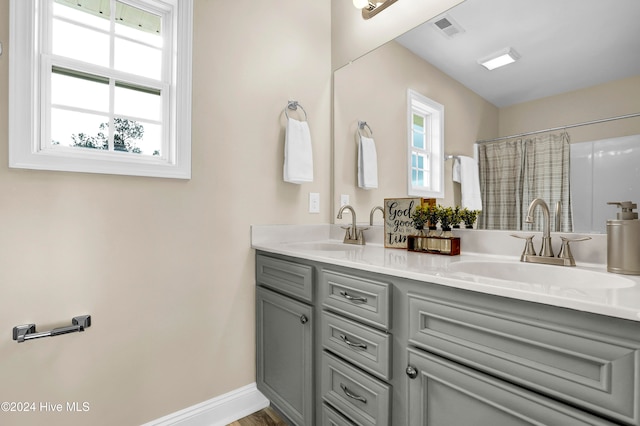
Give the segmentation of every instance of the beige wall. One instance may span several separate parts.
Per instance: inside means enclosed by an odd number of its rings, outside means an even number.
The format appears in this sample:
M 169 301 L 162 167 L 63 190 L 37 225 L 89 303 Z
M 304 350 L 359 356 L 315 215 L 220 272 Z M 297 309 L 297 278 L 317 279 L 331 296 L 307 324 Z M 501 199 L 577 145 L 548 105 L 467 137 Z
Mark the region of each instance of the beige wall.
M 558 127 L 567 125 L 640 112 L 640 75 L 591 87 L 499 109 L 499 136 L 506 136 L 526 132 Z M 572 142 L 577 142 L 632 135 L 640 133 L 640 117 L 568 129 Z
M 334 70 L 339 68 L 411 29 L 440 14 L 462 2 L 464 0 L 403 0 L 390 6 L 372 19 L 363 21 L 361 11 L 353 7 L 352 0 L 331 0 L 332 46 L 332 66 Z
M 368 220 L 368 213 L 373 206 L 382 205 L 385 197 L 407 197 L 407 89 L 412 89 L 445 106 L 445 154 L 473 155 L 473 145 L 476 140 L 497 136 L 498 109 L 494 106 L 450 77 L 395 42 L 390 42 L 340 69 L 334 73 L 334 103 L 335 185 L 334 202 L 339 206 L 340 194 L 348 194 L 361 222 Z M 365 120 L 373 130 L 378 158 L 379 188 L 372 190 L 365 190 L 357 187 L 357 147 L 355 138 L 358 120 Z M 445 163 L 445 198 L 438 201 L 446 205 L 460 204 L 459 184 L 454 186 L 451 177 L 451 160 Z M 342 222 L 352 220 L 345 217 Z
M 331 39 L 329 2 L 306 0 L 281 0 L 275 8 L 272 2 L 195 0 L 193 83 L 193 177 L 190 181 L 8 169 L 7 164 L 7 133 L 9 37 L 9 0 L 0 0 L 0 38 L 5 50 L 0 59 L 0 265 L 0 401 L 54 402 L 89 401 L 89 413 L 0 413 L 0 425 L 136 425 L 220 395 L 255 381 L 254 306 L 254 264 L 249 232 L 250 224 L 329 222 L 330 179 Z M 308 112 L 314 147 L 315 183 L 298 186 L 282 182 L 284 108 L 288 99 L 297 99 Z M 74 315 L 91 313 L 94 325 L 84 333 L 18 344 L 11 339 L 12 326 L 32 322 L 41 330 L 68 324 Z M 309 191 L 321 193 L 321 214 L 307 214 Z

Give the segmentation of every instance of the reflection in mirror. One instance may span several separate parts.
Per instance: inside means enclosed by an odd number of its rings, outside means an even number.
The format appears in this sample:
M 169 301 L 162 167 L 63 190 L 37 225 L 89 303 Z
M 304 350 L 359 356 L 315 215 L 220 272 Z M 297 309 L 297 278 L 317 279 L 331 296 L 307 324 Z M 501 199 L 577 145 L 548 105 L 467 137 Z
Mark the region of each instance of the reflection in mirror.
M 552 231 L 571 232 L 573 228 L 569 178 L 569 166 L 570 154 L 569 136 L 567 132 L 557 134 L 550 134 L 538 137 L 501 140 L 477 144 L 477 155 L 479 170 L 480 189 L 482 197 L 482 213 L 479 218 L 478 223 L 480 229 L 543 230 L 543 217 L 541 209 L 538 209 L 533 223 L 525 223 L 528 209 L 533 200 L 537 198 L 544 200 L 551 214 Z
M 407 168 L 408 172 L 408 195 L 426 198 L 442 198 L 444 194 L 443 180 L 444 154 L 443 150 L 444 144 L 443 132 L 444 128 L 444 106 L 410 89 L 408 93 L 408 122 L 407 126 L 409 155 Z
M 566 125 L 571 146 L 588 141 L 606 140 L 640 134 L 640 117 L 570 128 L 569 125 L 640 112 L 640 56 L 630 53 L 640 51 L 640 28 L 634 20 L 640 13 L 640 3 L 635 0 L 620 0 L 614 4 L 597 0 L 579 0 L 526 2 L 522 0 L 467 0 L 456 7 L 336 71 L 334 78 L 334 204 L 338 206 L 341 194 L 348 195 L 356 210 L 366 212 L 386 198 L 407 196 L 406 141 L 408 137 L 405 123 L 406 91 L 409 87 L 446 107 L 444 154 L 475 156 L 474 143 L 479 140 L 489 140 L 505 136 L 556 128 L 561 130 L 536 135 L 561 134 Z M 359 120 L 366 120 L 375 131 L 378 154 L 379 187 L 368 191 L 357 188 L 355 131 Z M 588 200 L 578 205 L 574 201 L 571 212 L 575 231 L 598 231 L 597 216 Z M 477 60 L 506 47 L 513 47 L 521 57 L 515 63 L 490 71 L 479 65 Z M 451 181 L 451 161 L 445 161 L 444 196 L 437 201 L 444 205 L 460 205 L 460 185 Z M 445 18 L 458 27 L 453 35 L 444 33 L 435 23 Z M 586 229 L 577 229 L 583 214 L 593 218 Z M 606 182 L 605 188 L 632 185 L 631 181 Z M 615 217 L 615 207 L 606 212 L 605 218 Z M 595 172 L 592 187 L 599 185 Z M 612 157 L 602 151 L 601 158 Z M 570 188 L 578 186 L 571 180 Z M 553 212 L 552 200 L 547 200 Z

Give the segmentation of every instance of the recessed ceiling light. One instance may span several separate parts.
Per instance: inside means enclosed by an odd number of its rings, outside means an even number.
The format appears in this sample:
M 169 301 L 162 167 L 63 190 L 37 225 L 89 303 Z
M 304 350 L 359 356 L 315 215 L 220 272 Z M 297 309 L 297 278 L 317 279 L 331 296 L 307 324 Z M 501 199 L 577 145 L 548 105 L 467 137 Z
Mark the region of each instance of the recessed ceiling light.
M 507 48 L 481 59 L 477 62 L 489 70 L 492 70 L 512 63 L 519 59 L 520 55 L 512 48 Z

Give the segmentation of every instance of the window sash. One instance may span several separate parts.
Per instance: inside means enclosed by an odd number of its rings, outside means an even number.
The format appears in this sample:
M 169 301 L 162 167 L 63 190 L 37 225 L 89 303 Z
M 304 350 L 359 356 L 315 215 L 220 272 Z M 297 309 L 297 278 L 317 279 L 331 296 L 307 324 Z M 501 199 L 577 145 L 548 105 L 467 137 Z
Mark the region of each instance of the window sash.
M 69 147 L 53 146 L 51 128 L 52 108 L 69 109 L 64 106 L 55 106 L 50 102 L 51 80 L 53 73 L 60 73 L 69 76 L 108 83 L 109 89 L 109 97 L 108 110 L 98 112 L 106 115 L 108 126 L 108 152 L 118 151 L 114 140 L 115 132 L 115 119 L 120 118 L 132 120 L 139 122 L 150 122 L 156 125 L 164 126 L 170 113 L 168 96 L 163 94 L 168 92 L 167 83 L 143 77 L 136 74 L 129 74 L 116 69 L 116 51 L 115 44 L 122 36 L 117 33 L 116 9 L 118 1 L 110 0 L 110 11 L 107 18 L 109 22 L 108 30 L 81 23 L 76 20 L 54 15 L 54 8 L 55 0 L 48 1 L 44 19 L 49 26 L 47 42 L 42 42 L 45 49 L 42 55 L 45 66 L 42 72 L 42 85 L 43 113 L 44 123 L 40 147 L 41 150 L 54 149 L 65 149 Z M 110 41 L 108 68 L 97 64 L 84 62 L 71 58 L 54 55 L 52 51 L 55 36 L 52 24 L 54 20 L 61 20 L 102 33 L 108 36 Z M 130 88 L 160 95 L 161 110 L 159 119 L 153 120 L 146 118 L 116 114 L 116 87 Z M 160 149 L 161 157 L 167 161 L 168 145 L 168 138 L 161 133 Z M 160 15 L 157 11 L 144 11 L 159 16 L 161 28 L 166 28 L 169 33 L 171 25 L 164 25 L 166 12 Z M 165 65 L 159 75 L 169 76 L 170 72 Z M 162 57 L 170 56 L 167 49 L 162 49 Z M 105 151 L 99 151 L 87 155 L 103 155 Z M 94 114 L 98 111 L 85 111 L 81 109 L 76 111 Z M 137 3 L 132 3 L 132 7 L 143 9 Z M 167 40 L 163 40 L 163 45 L 170 46 Z
M 165 57 L 163 65 L 168 71 L 162 75 L 163 81 L 156 81 L 118 71 L 106 72 L 101 68 L 70 59 L 47 54 L 47 45 L 50 41 L 51 5 L 50 0 L 11 0 L 10 15 L 10 48 L 13 53 L 9 66 L 11 81 L 9 99 L 9 167 L 20 168 L 164 177 L 189 179 L 191 172 L 191 66 L 192 42 L 193 0 L 124 0 L 129 4 L 166 16 L 162 31 L 166 41 L 163 45 L 172 50 Z M 87 150 L 41 149 L 44 134 L 49 134 L 50 112 L 50 81 L 43 81 L 43 73 L 51 73 L 53 65 L 110 78 L 120 82 L 120 86 L 145 87 L 162 93 L 161 117 L 164 124 L 162 158 L 102 151 L 98 153 Z

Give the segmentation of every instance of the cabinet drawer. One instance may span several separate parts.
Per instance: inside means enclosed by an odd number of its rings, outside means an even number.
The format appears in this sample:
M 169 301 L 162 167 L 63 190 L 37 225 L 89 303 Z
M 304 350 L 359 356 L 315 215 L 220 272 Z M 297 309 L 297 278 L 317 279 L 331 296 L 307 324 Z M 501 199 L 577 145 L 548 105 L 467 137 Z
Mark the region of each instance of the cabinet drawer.
M 360 425 L 366 426 L 381 425 L 390 425 L 390 386 L 383 382 L 355 368 L 327 352 L 323 352 L 321 386 L 322 396 L 325 401 L 329 403 L 348 418 Z
M 390 329 L 391 301 L 391 290 L 392 286 L 388 283 L 324 269 L 321 273 L 319 286 L 323 306 L 349 317 L 385 329 Z
M 611 426 L 615 424 L 554 400 L 460 365 L 418 350 L 408 349 L 408 363 L 414 369 L 408 381 L 408 399 L 409 425 L 423 425 L 428 426 L 445 425 L 522 426 L 542 425 L 551 426 Z
M 492 310 L 450 300 L 445 300 L 409 293 L 409 343 L 430 350 L 472 367 L 589 410 L 594 410 L 629 425 L 640 425 L 640 387 L 639 378 L 640 352 L 634 342 L 610 338 L 605 335 L 588 331 L 588 326 L 580 330 L 570 328 L 550 318 L 539 319 L 527 318 L 500 311 L 499 304 Z
M 303 265 L 288 261 L 269 257 L 262 255 L 257 255 L 256 260 L 256 280 L 258 284 L 264 285 L 280 292 L 305 301 L 312 302 L 312 294 L 313 268 L 307 265 Z
M 345 417 L 326 403 L 323 403 L 322 420 L 322 426 L 355 426 L 355 424 L 350 421 Z
M 324 348 L 328 349 L 357 366 L 385 380 L 389 380 L 391 373 L 391 338 L 389 334 L 329 312 L 325 311 L 322 314 L 322 340 Z

